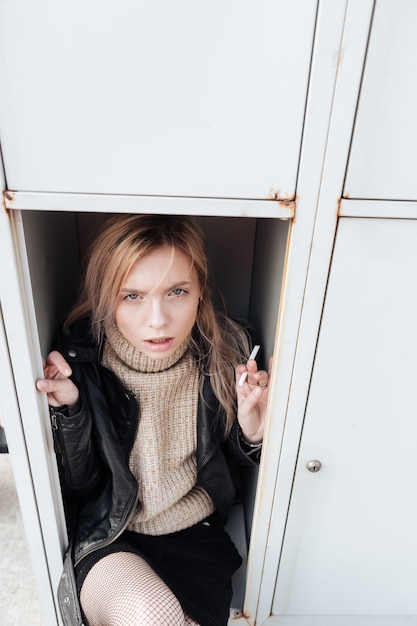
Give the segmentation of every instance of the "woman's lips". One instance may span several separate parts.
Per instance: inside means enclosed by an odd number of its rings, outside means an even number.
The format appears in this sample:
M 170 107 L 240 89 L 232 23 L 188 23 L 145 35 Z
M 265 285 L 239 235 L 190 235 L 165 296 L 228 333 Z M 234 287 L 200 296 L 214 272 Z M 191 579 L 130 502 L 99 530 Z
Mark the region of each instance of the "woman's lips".
M 155 352 L 162 352 L 170 348 L 174 340 L 173 338 L 161 337 L 163 338 L 152 338 L 144 341 L 145 344 L 148 350 Z

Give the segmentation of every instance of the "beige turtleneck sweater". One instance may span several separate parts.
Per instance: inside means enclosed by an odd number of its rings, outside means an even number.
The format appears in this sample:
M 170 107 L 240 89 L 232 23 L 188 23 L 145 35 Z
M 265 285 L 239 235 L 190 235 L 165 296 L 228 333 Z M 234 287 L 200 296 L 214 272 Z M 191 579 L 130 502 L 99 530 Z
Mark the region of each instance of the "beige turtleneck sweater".
M 197 484 L 196 450 L 197 437 L 198 369 L 186 341 L 169 357 L 157 360 L 146 356 L 128 342 L 114 324 L 107 334 L 102 361 L 103 365 L 115 372 L 125 386 L 136 395 L 140 408 L 139 428 L 130 456 L 130 469 L 138 481 L 139 498 L 136 511 L 129 524 L 129 530 L 152 535 L 162 535 L 184 529 L 202 520 L 214 511 L 213 501 L 203 488 Z

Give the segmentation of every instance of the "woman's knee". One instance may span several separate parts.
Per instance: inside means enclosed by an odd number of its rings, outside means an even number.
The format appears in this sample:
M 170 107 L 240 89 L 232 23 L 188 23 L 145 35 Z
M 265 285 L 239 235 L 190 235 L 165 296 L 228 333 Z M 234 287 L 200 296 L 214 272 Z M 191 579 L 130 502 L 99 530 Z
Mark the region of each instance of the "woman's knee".
M 185 620 L 182 608 L 176 597 L 149 565 L 149 564 L 136 554 L 120 552 L 106 556 L 93 566 L 88 574 L 82 587 L 80 597 L 81 605 L 90 626 L 146 626 L 163 624 L 167 626 L 184 626 Z

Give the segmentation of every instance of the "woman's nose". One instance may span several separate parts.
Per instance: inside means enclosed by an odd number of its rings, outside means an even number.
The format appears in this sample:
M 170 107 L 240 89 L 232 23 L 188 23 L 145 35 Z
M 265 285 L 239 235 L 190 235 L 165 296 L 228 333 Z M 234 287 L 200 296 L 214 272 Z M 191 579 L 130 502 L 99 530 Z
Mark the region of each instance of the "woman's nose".
M 167 316 L 163 302 L 158 299 L 154 299 L 151 303 L 149 314 L 149 326 L 153 328 L 161 328 L 167 325 Z

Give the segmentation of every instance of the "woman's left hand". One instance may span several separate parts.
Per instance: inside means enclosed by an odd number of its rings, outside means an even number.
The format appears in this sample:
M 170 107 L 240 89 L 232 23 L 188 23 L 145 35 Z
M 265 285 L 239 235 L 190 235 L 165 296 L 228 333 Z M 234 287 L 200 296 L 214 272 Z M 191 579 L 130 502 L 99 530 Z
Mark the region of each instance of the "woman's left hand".
M 238 420 L 244 439 L 249 443 L 259 443 L 263 440 L 266 411 L 269 394 L 269 384 L 270 372 L 272 364 L 272 356 L 269 362 L 269 372 L 262 370 L 258 370 L 256 361 L 252 359 L 245 364 L 239 365 L 236 369 L 236 384 L 238 408 Z M 245 381 L 241 387 L 239 384 L 239 379 L 244 372 L 248 373 Z

